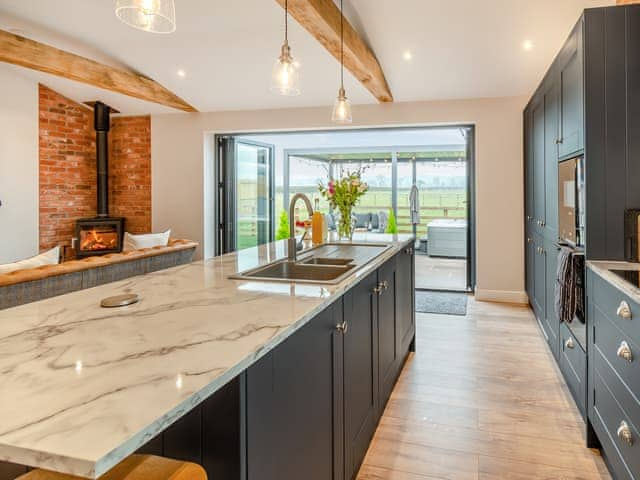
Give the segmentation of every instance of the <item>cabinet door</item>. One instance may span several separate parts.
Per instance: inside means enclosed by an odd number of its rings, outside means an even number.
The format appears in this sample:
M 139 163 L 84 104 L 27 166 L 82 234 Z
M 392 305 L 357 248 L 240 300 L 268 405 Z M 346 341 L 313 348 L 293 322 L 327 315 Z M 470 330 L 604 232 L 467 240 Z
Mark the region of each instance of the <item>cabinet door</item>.
M 397 295 L 396 256 L 378 269 L 378 286 L 379 290 L 378 297 L 378 332 L 379 398 L 379 416 L 382 413 L 395 383 L 397 368 L 400 362 L 396 335 L 397 329 L 396 303 Z
M 415 335 L 414 282 L 413 284 L 415 267 L 414 258 L 414 247 L 409 247 L 397 256 L 396 295 L 396 317 L 398 348 L 400 355 L 399 369 L 401 368 L 404 357 L 410 348 Z
M 551 350 L 555 357 L 558 358 L 559 352 L 559 320 L 555 311 L 555 289 L 557 270 L 557 256 L 558 250 L 554 243 L 546 240 L 543 245 L 543 256 L 545 264 L 546 286 L 545 316 L 547 335 L 547 340 Z
M 247 479 L 252 480 L 280 480 L 284 479 L 343 480 L 342 457 L 342 334 L 336 330 L 336 324 L 341 322 L 341 303 L 339 302 L 321 313 L 279 346 L 247 370 Z
M 535 222 L 534 199 L 534 179 L 533 140 L 533 132 L 532 109 L 529 105 L 524 113 L 523 121 L 524 125 L 524 150 L 525 196 L 525 226 L 532 229 Z
M 545 94 L 544 122 L 545 124 L 545 189 L 546 193 L 545 206 L 545 223 L 544 227 L 547 232 L 547 238 L 557 238 L 558 224 L 558 145 L 557 141 L 559 134 L 559 88 L 557 82 L 552 82 Z
M 533 156 L 533 167 L 534 177 L 533 181 L 534 201 L 534 229 L 541 231 L 545 222 L 546 210 L 545 161 L 545 125 L 544 98 L 541 98 L 535 105 L 532 110 Z
M 584 130 L 583 70 L 582 47 L 582 24 L 580 23 L 572 33 L 561 54 L 560 89 L 560 112 L 561 116 L 560 125 L 560 133 L 559 156 L 563 158 L 582 150 L 584 145 Z
M 344 320 L 348 326 L 348 330 L 344 337 L 344 422 L 345 444 L 345 480 L 350 480 L 354 478 L 361 464 L 377 424 L 378 398 L 378 356 L 376 311 L 377 307 L 377 294 L 373 291 L 377 284 L 377 275 L 375 271 L 344 295 Z
M 529 230 L 526 234 L 525 246 L 526 258 L 526 291 L 531 305 L 535 308 L 534 303 L 535 302 L 534 295 L 534 285 L 535 277 L 534 273 L 535 265 L 535 245 L 533 239 L 533 233 Z
M 534 252 L 534 267 L 533 271 L 534 279 L 534 310 L 546 331 L 545 317 L 546 313 L 546 263 L 542 243 L 536 235 L 533 242 Z

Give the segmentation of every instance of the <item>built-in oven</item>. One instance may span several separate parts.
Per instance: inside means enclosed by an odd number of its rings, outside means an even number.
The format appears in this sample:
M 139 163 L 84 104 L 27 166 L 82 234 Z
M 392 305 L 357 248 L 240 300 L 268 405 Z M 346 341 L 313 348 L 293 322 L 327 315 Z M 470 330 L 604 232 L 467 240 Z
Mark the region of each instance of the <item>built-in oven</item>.
M 575 247 L 584 247 L 585 219 L 585 197 L 584 164 L 583 157 L 576 157 L 559 163 L 558 174 L 558 233 L 560 242 Z

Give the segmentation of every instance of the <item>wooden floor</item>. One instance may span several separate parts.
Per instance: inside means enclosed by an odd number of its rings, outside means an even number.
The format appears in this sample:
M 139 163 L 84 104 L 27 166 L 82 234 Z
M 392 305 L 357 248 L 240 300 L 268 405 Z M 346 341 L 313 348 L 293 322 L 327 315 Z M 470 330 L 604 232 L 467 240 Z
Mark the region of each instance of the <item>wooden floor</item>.
M 417 313 L 417 352 L 410 356 L 392 395 L 359 475 L 358 480 L 501 479 L 564 479 L 610 479 L 599 453 L 584 446 L 584 425 L 529 309 L 522 307 L 476 302 L 470 297 L 467 317 Z
M 426 255 L 415 255 L 415 288 L 422 289 L 455 290 L 465 291 L 467 287 L 467 263 L 466 259 L 430 257 Z

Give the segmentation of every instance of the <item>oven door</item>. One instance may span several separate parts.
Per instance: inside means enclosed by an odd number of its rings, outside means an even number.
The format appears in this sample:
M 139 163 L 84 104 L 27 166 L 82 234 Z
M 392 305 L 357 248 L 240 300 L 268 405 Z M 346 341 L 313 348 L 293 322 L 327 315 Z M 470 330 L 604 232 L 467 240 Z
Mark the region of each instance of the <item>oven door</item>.
M 559 236 L 560 240 L 574 246 L 578 244 L 577 232 L 578 222 L 577 218 L 579 202 L 577 181 L 576 173 L 579 159 L 571 159 L 559 163 L 558 174 L 558 204 Z

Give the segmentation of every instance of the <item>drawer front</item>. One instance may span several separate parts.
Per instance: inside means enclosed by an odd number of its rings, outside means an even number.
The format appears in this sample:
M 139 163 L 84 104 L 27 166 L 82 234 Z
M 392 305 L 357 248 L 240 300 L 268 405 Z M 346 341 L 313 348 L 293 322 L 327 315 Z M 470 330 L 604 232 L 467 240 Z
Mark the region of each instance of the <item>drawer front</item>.
M 594 417 L 592 420 L 597 430 L 603 429 L 610 442 L 605 442 L 605 450 L 608 457 L 613 458 L 617 455 L 622 460 L 621 464 L 624 468 L 615 468 L 616 461 L 611 462 L 616 470 L 616 477 L 623 478 L 635 478 L 631 472 L 640 472 L 640 434 L 637 427 L 637 422 L 640 411 L 638 404 L 598 352 L 594 352 L 595 363 L 594 368 Z M 625 430 L 629 436 L 629 440 L 625 440 Z M 610 448 L 606 448 L 606 443 L 610 443 Z M 598 438 L 602 437 L 601 431 Z
M 586 417 L 586 397 L 587 393 L 586 386 L 586 353 L 564 323 L 560 324 L 560 348 L 559 365 L 567 384 L 582 415 Z
M 591 301 L 595 302 L 599 307 L 601 312 L 636 343 L 640 343 L 640 306 L 615 287 L 589 269 L 589 280 L 588 293 Z M 617 311 L 624 301 L 629 308 L 630 318 L 623 317 L 623 311 L 618 316 Z
M 601 310 L 598 304 L 594 304 L 592 309 L 593 335 L 592 343 L 594 347 L 631 391 L 633 391 L 636 395 L 640 394 L 640 346 L 629 337 L 622 332 Z

